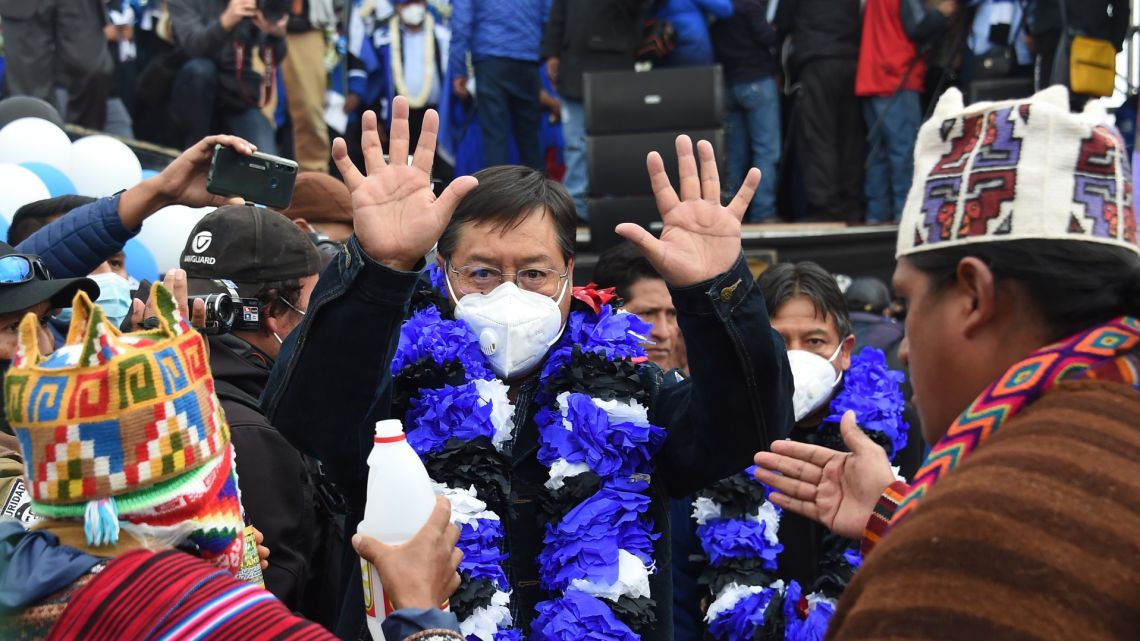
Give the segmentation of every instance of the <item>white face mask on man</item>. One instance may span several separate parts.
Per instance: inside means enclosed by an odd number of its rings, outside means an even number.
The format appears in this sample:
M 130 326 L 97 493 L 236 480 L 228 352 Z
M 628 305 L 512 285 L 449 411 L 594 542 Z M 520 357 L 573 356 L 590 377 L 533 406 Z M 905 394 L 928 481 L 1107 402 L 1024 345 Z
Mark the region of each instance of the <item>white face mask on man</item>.
M 468 294 L 456 300 L 455 317 L 466 322 L 478 339 L 481 351 L 487 356 L 491 367 L 500 378 L 506 380 L 531 373 L 537 368 L 548 350 L 560 337 L 564 326 L 560 306 L 568 286 L 568 281 L 564 282 L 557 299 L 541 294 L 520 289 L 514 282 L 506 281 L 487 294 Z M 449 277 L 448 290 L 455 292 Z
M 402 21 L 409 26 L 419 26 L 424 22 L 426 13 L 425 5 L 421 3 L 410 3 L 402 6 L 398 9 L 399 15 Z
M 830 398 L 835 387 L 842 378 L 842 372 L 837 373 L 833 364 L 842 350 L 842 343 L 828 360 L 807 350 L 789 350 L 787 354 L 794 381 L 793 409 L 795 421 L 799 422 L 811 414 Z

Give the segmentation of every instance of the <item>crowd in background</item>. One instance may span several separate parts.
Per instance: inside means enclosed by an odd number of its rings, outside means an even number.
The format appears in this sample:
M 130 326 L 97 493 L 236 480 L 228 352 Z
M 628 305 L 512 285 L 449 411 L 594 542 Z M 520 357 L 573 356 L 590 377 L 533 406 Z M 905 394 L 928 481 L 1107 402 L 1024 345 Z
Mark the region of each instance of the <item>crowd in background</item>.
M 329 172 L 328 141 L 344 133 L 358 162 L 360 115 L 374 108 L 387 126 L 391 98 L 403 94 L 411 102 L 413 137 L 428 107 L 443 113 L 436 175 L 442 182 L 490 166 L 517 161 L 564 182 L 584 220 L 588 185 L 583 78 L 584 73 L 654 67 L 722 65 L 724 82 L 726 193 L 740 184 L 748 167 L 757 166 L 765 177 L 747 222 L 802 221 L 897 222 L 909 185 L 915 136 L 932 100 L 953 85 L 978 98 L 1022 97 L 1064 78 L 1053 68 L 1057 50 L 1069 46 L 1066 32 L 1101 39 L 1120 50 L 1129 26 L 1130 5 L 1119 0 L 1066 3 L 1060 0 L 840 0 L 627 0 L 613 1 L 521 0 L 84 0 L 80 2 L 0 3 L 0 20 L 20 27 L 6 30 L 5 92 L 65 101 L 68 122 L 182 149 L 212 132 L 242 135 L 263 150 L 295 158 L 306 171 Z

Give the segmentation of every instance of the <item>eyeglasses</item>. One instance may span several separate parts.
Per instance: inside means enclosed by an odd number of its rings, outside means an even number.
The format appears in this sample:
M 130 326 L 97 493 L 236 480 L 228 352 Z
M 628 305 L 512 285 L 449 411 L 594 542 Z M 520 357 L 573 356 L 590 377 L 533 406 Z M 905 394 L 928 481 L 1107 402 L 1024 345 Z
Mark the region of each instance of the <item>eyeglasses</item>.
M 479 265 L 465 265 L 457 269 L 448 264 L 449 271 L 457 276 L 457 285 L 460 291 L 465 294 L 479 293 L 487 294 L 503 283 L 506 276 L 512 276 L 514 284 L 524 290 L 553 297 L 562 279 L 568 278 L 568 268 L 563 272 L 548 268 L 527 268 L 514 273 L 505 273 L 496 268 Z
M 307 314 L 305 311 L 298 309 L 295 305 L 291 303 L 283 297 L 279 296 L 279 300 L 292 310 L 297 313 L 304 318 Z
M 41 280 L 52 280 L 49 271 L 38 256 L 17 254 L 11 254 L 0 257 L 0 284 L 16 284 L 36 280 L 37 274 Z

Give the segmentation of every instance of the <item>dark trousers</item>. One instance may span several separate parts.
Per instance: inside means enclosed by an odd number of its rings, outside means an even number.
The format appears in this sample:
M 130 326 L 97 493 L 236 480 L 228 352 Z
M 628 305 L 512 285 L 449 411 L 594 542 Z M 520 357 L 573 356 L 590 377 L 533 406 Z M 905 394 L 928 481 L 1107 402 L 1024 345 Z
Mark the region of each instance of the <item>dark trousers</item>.
M 185 63 L 176 76 L 173 86 L 171 100 L 171 113 L 183 136 L 183 147 L 190 147 L 208 135 L 221 133 L 239 136 L 256 145 L 259 151 L 271 154 L 277 153 L 274 127 L 258 109 L 252 107 L 236 111 L 217 109 L 218 71 L 214 61 L 204 58 L 194 58 Z
M 519 152 L 519 163 L 541 171 L 544 167 L 539 140 L 541 121 L 540 90 L 541 86 L 538 63 L 502 58 L 492 58 L 475 62 L 476 96 L 480 123 L 484 141 L 484 167 L 510 164 L 510 134 L 512 130 Z
M 68 122 L 94 129 L 101 129 L 106 125 L 107 103 L 113 84 L 113 64 L 102 29 L 103 19 L 101 3 L 90 0 L 27 0 L 36 5 L 30 15 L 18 17 L 7 13 L 3 15 L 5 53 L 7 65 L 5 75 L 6 95 L 23 95 L 37 97 L 55 105 L 54 87 L 58 84 L 66 88 L 69 96 L 66 118 Z
M 863 211 L 862 198 L 865 133 L 861 104 L 855 94 L 856 60 L 815 60 L 804 65 L 800 72 L 800 88 L 795 107 L 798 113 L 799 125 L 797 151 L 802 171 L 809 216 L 813 218 L 853 222 L 861 220 Z

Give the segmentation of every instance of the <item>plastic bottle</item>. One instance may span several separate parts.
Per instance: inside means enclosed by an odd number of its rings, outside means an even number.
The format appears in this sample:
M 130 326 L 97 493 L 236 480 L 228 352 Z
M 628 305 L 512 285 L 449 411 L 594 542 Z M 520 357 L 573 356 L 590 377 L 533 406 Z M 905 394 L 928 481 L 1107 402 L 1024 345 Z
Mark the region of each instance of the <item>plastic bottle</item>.
M 386 420 L 376 423 L 373 449 L 368 458 L 369 470 L 365 514 L 357 530 L 386 544 L 393 545 L 401 544 L 414 537 L 428 520 L 435 506 L 435 500 L 430 479 L 419 457 L 407 442 L 400 420 Z M 393 611 L 391 603 L 386 599 L 375 567 L 361 558 L 361 568 L 367 624 L 374 641 L 384 641 L 380 622 Z

